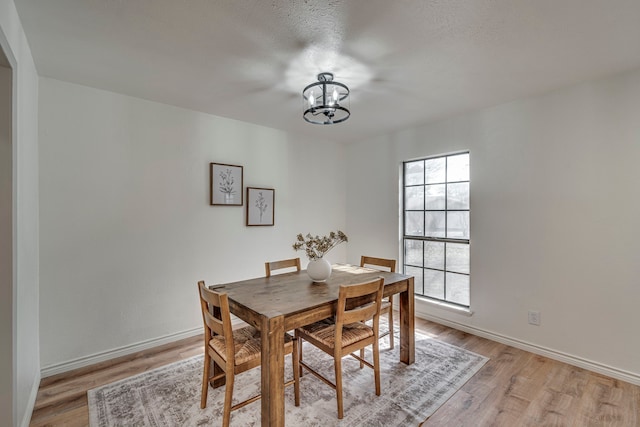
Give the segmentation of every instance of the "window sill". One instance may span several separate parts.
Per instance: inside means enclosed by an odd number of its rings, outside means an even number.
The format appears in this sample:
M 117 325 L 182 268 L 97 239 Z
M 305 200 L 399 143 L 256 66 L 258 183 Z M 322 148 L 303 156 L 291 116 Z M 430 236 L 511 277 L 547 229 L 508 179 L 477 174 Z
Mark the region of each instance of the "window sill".
M 436 301 L 429 299 L 417 296 L 415 297 L 416 303 L 423 304 L 429 306 L 453 312 L 464 316 L 471 317 L 474 313 L 468 308 L 462 307 L 452 304 L 440 301 Z

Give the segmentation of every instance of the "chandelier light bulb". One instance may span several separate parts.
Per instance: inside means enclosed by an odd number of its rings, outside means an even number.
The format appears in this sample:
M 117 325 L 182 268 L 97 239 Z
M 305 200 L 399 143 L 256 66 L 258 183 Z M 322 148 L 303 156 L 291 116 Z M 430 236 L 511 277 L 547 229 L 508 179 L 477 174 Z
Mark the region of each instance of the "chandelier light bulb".
M 315 98 L 313 90 L 311 90 L 309 97 L 309 104 L 310 106 L 314 106 L 315 104 Z

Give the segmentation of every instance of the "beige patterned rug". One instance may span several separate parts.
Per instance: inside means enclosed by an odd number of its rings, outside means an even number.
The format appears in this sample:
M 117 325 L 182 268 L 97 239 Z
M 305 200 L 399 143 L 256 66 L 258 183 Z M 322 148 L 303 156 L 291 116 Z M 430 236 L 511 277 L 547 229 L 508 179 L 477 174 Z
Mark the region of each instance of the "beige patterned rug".
M 293 403 L 293 387 L 286 387 L 285 418 L 286 426 L 417 426 L 431 415 L 487 362 L 485 357 L 425 336 L 417 335 L 415 363 L 408 366 L 399 362 L 398 344 L 394 350 L 380 350 L 382 396 L 375 396 L 372 370 L 365 367 L 361 370 L 357 361 L 349 357 L 343 358 L 344 420 L 338 421 L 334 390 L 307 373 L 301 378 L 301 407 L 295 407 Z M 220 425 L 225 388 L 215 389 L 210 387 L 207 408 L 202 411 L 199 406 L 203 357 L 197 356 L 91 390 L 88 394 L 91 426 L 185 426 Z M 234 401 L 252 396 L 258 392 L 260 385 L 260 368 L 238 375 L 234 389 Z M 260 401 L 231 413 L 231 426 L 260 426 Z M 333 363 L 330 357 L 305 342 L 304 360 L 333 379 Z M 286 356 L 286 378 L 292 377 L 290 356 Z M 380 349 L 388 348 L 387 343 L 383 342 Z

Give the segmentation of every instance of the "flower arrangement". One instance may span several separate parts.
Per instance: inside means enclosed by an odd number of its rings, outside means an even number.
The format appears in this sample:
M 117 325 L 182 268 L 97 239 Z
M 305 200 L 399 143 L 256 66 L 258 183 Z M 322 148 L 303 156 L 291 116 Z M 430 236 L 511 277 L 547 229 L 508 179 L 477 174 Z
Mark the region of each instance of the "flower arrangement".
M 328 252 L 340 243 L 349 241 L 346 234 L 339 230 L 335 232 L 331 231 L 328 236 L 319 237 L 308 234 L 305 236 L 298 234 L 295 242 L 293 245 L 293 249 L 297 251 L 300 250 L 304 250 L 309 260 L 315 260 L 320 259 Z

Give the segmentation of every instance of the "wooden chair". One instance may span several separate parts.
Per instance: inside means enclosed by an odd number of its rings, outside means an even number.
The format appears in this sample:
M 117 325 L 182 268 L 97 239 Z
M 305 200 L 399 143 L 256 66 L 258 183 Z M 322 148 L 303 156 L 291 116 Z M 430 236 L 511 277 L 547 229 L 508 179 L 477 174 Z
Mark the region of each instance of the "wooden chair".
M 315 376 L 336 390 L 338 414 L 339 419 L 343 419 L 342 378 L 342 368 L 341 359 L 348 354 L 361 362 L 361 368 L 366 365 L 374 370 L 375 389 L 376 395 L 380 396 L 380 374 L 378 341 L 380 309 L 384 284 L 384 278 L 379 278 L 373 281 L 357 284 L 340 286 L 335 322 L 331 319 L 327 319 L 296 329 L 295 335 L 299 342 L 300 358 L 299 362 L 302 375 L 302 367 L 308 370 Z M 302 356 L 302 345 L 304 339 L 334 358 L 335 384 L 317 372 L 304 362 Z M 354 354 L 354 351 L 364 349 L 367 345 L 372 345 L 373 353 L 373 364 Z M 363 322 L 373 319 L 372 327 Z
M 204 345 L 205 351 L 201 400 L 201 409 L 206 407 L 209 382 L 224 378 L 226 386 L 223 413 L 223 427 L 229 426 L 231 412 L 259 399 L 261 394 L 234 405 L 232 399 L 235 375 L 261 365 L 261 341 L 260 332 L 250 325 L 241 329 L 232 330 L 229 306 L 227 294 L 216 292 L 207 288 L 202 280 L 198 284 L 204 327 Z M 292 353 L 294 379 L 285 383 L 285 387 L 294 383 L 295 406 L 299 406 L 299 360 L 298 341 L 292 338 L 289 334 L 285 334 L 285 354 Z M 216 375 L 210 376 L 211 359 L 221 368 L 222 372 Z
M 387 301 L 383 301 L 381 308 L 381 314 L 387 314 L 388 320 L 388 331 L 382 333 L 379 338 L 389 335 L 389 348 L 394 349 L 394 337 L 393 306 L 393 295 L 389 296 Z M 360 267 L 373 266 L 386 268 L 391 272 L 395 272 L 396 264 L 396 260 L 392 259 L 388 259 L 365 256 L 361 256 Z
M 273 270 L 288 268 L 295 268 L 298 273 L 301 269 L 300 258 L 296 258 L 277 261 L 269 262 L 265 262 L 265 271 L 266 277 L 270 277 Z

